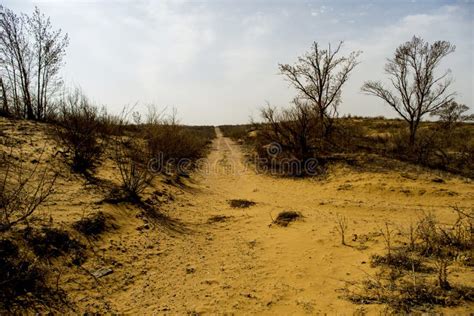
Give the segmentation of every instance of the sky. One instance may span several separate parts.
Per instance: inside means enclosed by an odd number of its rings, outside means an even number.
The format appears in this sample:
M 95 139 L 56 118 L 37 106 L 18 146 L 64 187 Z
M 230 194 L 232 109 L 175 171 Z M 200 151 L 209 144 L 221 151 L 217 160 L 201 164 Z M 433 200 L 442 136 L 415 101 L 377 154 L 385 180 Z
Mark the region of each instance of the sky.
M 3 5 L 16 12 L 31 13 L 35 6 L 51 18 L 53 25 L 68 33 L 70 38 L 63 75 L 67 86 L 79 86 L 97 104 L 107 106 L 110 112 L 119 113 L 124 106 L 136 105 L 136 109 L 145 113 L 148 104 L 154 104 L 161 109 L 176 108 L 181 122 L 185 124 L 207 124 L 211 125 L 247 123 L 252 119 L 258 121 L 260 108 L 267 103 L 284 108 L 297 93 L 278 71 L 278 63 L 294 63 L 298 57 L 308 51 L 314 41 L 322 45 L 344 41 L 343 53 L 361 49 L 360 63 L 353 72 L 343 91 L 339 114 L 393 117 L 397 114 L 379 99 L 361 93 L 360 88 L 365 80 L 385 80 L 384 65 L 387 58 L 393 56 L 396 47 L 417 35 L 428 41 L 446 40 L 456 45 L 456 51 L 444 59 L 439 68 L 441 72 L 450 68 L 454 79 L 452 90 L 457 92 L 456 100 L 474 109 L 474 0 L 450 1 L 415 0 L 411 1 L 382 0 L 378 1 L 297 1 L 284 0 L 146 1 L 107 0 L 101 1 L 53 0 L 41 1 L 3 0 Z

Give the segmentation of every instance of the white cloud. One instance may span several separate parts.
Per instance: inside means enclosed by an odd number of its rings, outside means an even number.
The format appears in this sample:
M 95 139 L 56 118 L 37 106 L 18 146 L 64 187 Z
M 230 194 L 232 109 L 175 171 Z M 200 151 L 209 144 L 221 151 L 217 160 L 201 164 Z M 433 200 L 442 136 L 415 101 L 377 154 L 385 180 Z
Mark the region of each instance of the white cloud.
M 390 3 L 362 3 L 357 5 L 336 2 L 330 6 L 303 2 L 291 3 L 186 1 L 122 1 L 100 2 L 81 1 L 61 2 L 44 1 L 36 4 L 51 17 L 53 24 L 68 32 L 71 39 L 65 71 L 67 82 L 80 84 L 91 97 L 118 112 L 123 104 L 139 102 L 154 102 L 161 106 L 177 106 L 184 123 L 243 123 L 267 100 L 276 105 L 283 105 L 291 100 L 294 92 L 277 72 L 277 63 L 290 63 L 307 50 L 314 40 L 324 45 L 346 39 L 344 51 L 363 49 L 362 62 L 355 70 L 344 91 L 342 111 L 363 115 L 388 115 L 392 112 L 377 99 L 360 93 L 360 87 L 365 80 L 384 78 L 383 68 L 386 58 L 391 56 L 398 45 L 416 34 L 431 42 L 440 39 L 448 40 L 457 45 L 457 51 L 446 59 L 441 68 L 450 67 L 456 80 L 453 88 L 459 92 L 459 100 L 474 107 L 473 86 L 473 4 L 437 7 L 434 3 L 423 2 L 398 4 Z M 31 12 L 35 2 L 6 0 L 5 5 L 17 11 Z

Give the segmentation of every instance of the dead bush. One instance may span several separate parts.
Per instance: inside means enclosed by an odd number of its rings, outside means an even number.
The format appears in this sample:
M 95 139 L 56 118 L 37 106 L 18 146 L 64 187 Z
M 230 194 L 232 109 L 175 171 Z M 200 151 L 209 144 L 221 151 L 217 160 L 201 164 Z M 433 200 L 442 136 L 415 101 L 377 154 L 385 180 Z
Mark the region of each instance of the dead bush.
M 149 163 L 148 158 L 150 155 L 146 153 L 144 146 L 140 144 L 140 140 L 132 139 L 122 139 L 115 141 L 113 159 L 119 170 L 122 182 L 122 187 L 130 200 L 135 201 L 140 201 L 140 194 L 147 188 L 154 177 L 153 173 L 149 169 Z
M 20 152 L 17 156 L 11 146 L 8 152 L 0 152 L 0 232 L 5 231 L 20 223 L 27 222 L 36 210 L 49 196 L 52 193 L 57 175 L 46 168 L 41 168 L 38 162 L 31 170 L 23 164 L 23 156 Z
M 336 230 L 340 233 L 341 237 L 341 243 L 342 245 L 346 245 L 345 238 L 345 234 L 348 228 L 348 221 L 346 217 L 339 214 L 337 214 L 336 219 Z
M 66 150 L 61 152 L 65 157 L 73 170 L 77 172 L 86 173 L 94 168 L 99 161 L 105 147 L 104 141 L 106 133 L 106 125 L 102 119 L 98 108 L 92 104 L 80 90 L 76 89 L 75 91 L 65 96 L 61 101 L 58 107 L 57 126 L 55 129 L 55 137 L 59 143 Z
M 273 220 L 273 224 L 280 225 L 278 226 L 286 227 L 292 222 L 302 218 L 303 217 L 301 213 L 300 212 L 292 211 L 282 211 L 284 212 L 280 212 L 275 220 Z

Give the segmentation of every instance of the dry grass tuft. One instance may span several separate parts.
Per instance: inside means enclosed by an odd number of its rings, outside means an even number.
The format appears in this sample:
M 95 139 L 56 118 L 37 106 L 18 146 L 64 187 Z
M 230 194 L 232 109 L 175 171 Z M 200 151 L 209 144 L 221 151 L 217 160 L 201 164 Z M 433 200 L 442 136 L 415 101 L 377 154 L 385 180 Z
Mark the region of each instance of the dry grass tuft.
M 301 213 L 300 212 L 292 211 L 284 211 L 280 213 L 279 213 L 277 217 L 273 222 L 275 224 L 284 227 L 286 227 L 292 222 L 302 218 L 303 217 Z

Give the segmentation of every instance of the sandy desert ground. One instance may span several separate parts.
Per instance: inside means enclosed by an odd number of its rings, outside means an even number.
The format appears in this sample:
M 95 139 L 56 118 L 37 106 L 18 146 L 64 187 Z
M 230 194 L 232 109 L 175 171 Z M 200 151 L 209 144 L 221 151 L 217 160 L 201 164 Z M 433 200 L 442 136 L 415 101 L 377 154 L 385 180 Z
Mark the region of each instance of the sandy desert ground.
M 86 215 L 100 210 L 107 215 L 113 228 L 96 240 L 89 240 L 90 256 L 81 268 L 60 267 L 60 285 L 67 291 L 73 312 L 89 312 L 137 314 L 274 314 L 278 315 L 301 314 L 326 314 L 381 313 L 386 309 L 384 305 L 356 305 L 343 298 L 345 288 L 376 272 L 369 264 L 371 254 L 384 252 L 384 244 L 379 232 L 385 223 L 402 228 L 417 220 L 425 212 L 432 212 L 442 221 L 452 221 L 455 217 L 450 206 L 471 207 L 474 203 L 474 185 L 470 180 L 408 166 L 392 170 L 334 166 L 324 179 L 291 179 L 258 174 L 246 165 L 242 148 L 218 131 L 208 158 L 208 165 L 180 182 L 160 176 L 146 195 L 168 217 L 157 223 L 144 218 L 136 206 L 125 203 L 112 204 L 104 201 L 108 187 L 89 182 L 74 174 L 59 177 L 55 192 L 40 210 L 41 216 L 51 217 L 57 225 L 70 229 L 71 223 Z M 27 129 L 38 151 L 42 142 L 53 144 L 45 133 L 43 124 L 24 122 L 21 128 L 4 121 L 9 137 L 24 137 Z M 452 283 L 474 286 L 474 275 L 468 267 L 453 265 L 450 277 Z M 272 219 L 285 209 L 301 212 L 303 218 L 285 227 L 272 225 Z M 108 159 L 98 170 L 97 177 L 104 184 L 118 182 L 117 170 Z M 349 221 L 346 246 L 341 245 L 339 234 L 335 228 L 337 213 L 346 216 Z M 468 314 L 474 310 L 474 305 L 465 304 L 455 308 L 438 310 L 453 314 Z M 232 208 L 228 202 L 233 199 L 245 199 L 257 203 L 249 208 Z M 96 280 L 89 273 L 103 267 L 112 269 L 113 273 Z M 432 181 L 441 175 L 443 183 Z

